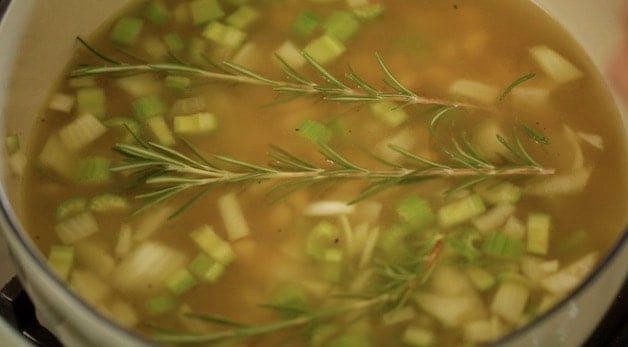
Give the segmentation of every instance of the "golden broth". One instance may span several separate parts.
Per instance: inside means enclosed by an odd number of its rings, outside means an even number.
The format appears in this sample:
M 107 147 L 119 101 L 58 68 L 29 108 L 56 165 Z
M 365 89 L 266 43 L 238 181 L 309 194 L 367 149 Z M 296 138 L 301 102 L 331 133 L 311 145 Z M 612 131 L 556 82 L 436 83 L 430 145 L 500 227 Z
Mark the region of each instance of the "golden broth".
M 304 121 L 315 120 L 333 134 L 329 146 L 363 168 L 386 171 L 397 165 L 412 165 L 410 159 L 385 147 L 391 143 L 436 162 L 454 165 L 442 149 L 453 149 L 452 137 L 461 142 L 463 133 L 496 165 L 508 165 L 503 156 L 513 158 L 493 137 L 496 130 L 514 144 L 513 127 L 532 157 L 544 167 L 556 169 L 554 176 L 568 176 L 585 167 L 592 171 L 582 188 L 567 186 L 575 191 L 548 197 L 531 193 L 552 177 L 513 177 L 488 180 L 450 194 L 444 193 L 463 181 L 452 177 L 390 187 L 351 206 L 352 213 L 330 212 L 329 217 L 303 213 L 320 201 L 347 203 L 367 189 L 365 180 L 340 179 L 301 189 L 272 204 L 266 194 L 282 182 L 260 179 L 243 184 L 218 185 L 172 220 L 166 218 L 195 194 L 189 190 L 142 213 L 132 214 L 143 202 L 133 196 L 150 188 L 130 188 L 131 175 L 117 172 L 106 182 L 88 184 L 69 178 L 41 159 L 43 146 L 78 117 L 77 105 L 64 113 L 45 107 L 37 124 L 23 184 L 27 229 L 44 254 L 64 242 L 55 231 L 66 220 L 86 212 L 95 218 L 99 231 L 67 244 L 75 253 L 67 279 L 80 294 L 123 324 L 150 335 L 154 326 L 195 333 L 239 328 L 193 319 L 184 314 L 191 311 L 259 325 L 293 321 L 293 327 L 240 342 L 250 345 L 308 345 L 317 341 L 334 347 L 366 340 L 373 345 L 457 345 L 488 342 L 528 322 L 566 294 L 547 292 L 543 281 L 588 256 L 602 257 L 626 223 L 627 157 L 620 117 L 587 58 L 559 26 L 528 1 L 469 1 L 461 2 L 407 1 L 369 1 L 384 6 L 383 14 L 361 22 L 358 32 L 344 43 L 347 50 L 325 67 L 353 89 L 355 85 L 345 78 L 348 63 L 365 80 L 388 92 L 375 55 L 376 51 L 403 85 L 422 96 L 470 103 L 443 114 L 430 134 L 429 123 L 436 112 L 430 105 L 411 105 L 400 108 L 408 118 L 399 125 L 388 125 L 370 106 L 376 102 L 324 102 L 319 94 L 276 103 L 278 93 L 268 86 L 204 81 L 192 75 L 192 86 L 182 91 L 163 86 L 166 73 L 149 73 L 142 92 L 129 94 L 112 75 L 97 75 L 92 82 L 106 94 L 102 124 L 116 116 L 137 120 L 143 141 L 157 141 L 143 117 L 134 117 L 132 103 L 144 94 L 159 94 L 169 109 L 161 115 L 169 127 L 173 126 L 172 104 L 185 97 L 205 100 L 201 111 L 216 115 L 217 129 L 198 135 L 181 135 L 205 156 L 225 169 L 245 170 L 213 159 L 218 154 L 261 165 L 277 163 L 269 156 L 270 145 L 276 145 L 324 169 L 334 167 L 313 142 L 302 137 Z M 164 50 L 163 36 L 176 30 L 184 39 L 186 47 L 175 55 L 182 61 L 217 72 L 211 61 L 233 60 L 273 80 L 284 79 L 274 51 L 288 39 L 301 48 L 325 32 L 319 27 L 310 37 L 298 39 L 290 32 L 294 19 L 308 8 L 324 19 L 339 9 L 347 9 L 346 2 L 249 1 L 260 15 L 246 30 L 246 45 L 254 43 L 247 56 L 239 53 L 240 46 L 226 51 L 201 36 L 207 24 L 192 24 L 187 1 L 166 1 L 170 20 L 158 26 L 145 18 L 146 1 L 131 6 L 123 14 L 145 20 L 137 42 L 120 53 L 109 40 L 113 21 L 88 39 L 91 46 L 130 64 L 146 61 L 173 61 Z M 157 244 L 175 253 L 182 266 L 168 272 L 185 271 L 201 251 L 190 234 L 208 224 L 233 248 L 236 258 L 215 283 L 208 283 L 194 273 L 194 285 L 183 293 L 174 293 L 160 280 L 125 279 L 128 260 L 144 244 Z M 584 75 L 565 84 L 552 81 L 529 54 L 530 47 L 546 45 L 573 63 Z M 450 85 L 461 79 L 479 81 L 502 93 L 515 79 L 532 72 L 535 77 L 516 86 L 502 101 L 489 103 L 451 95 Z M 131 209 L 102 213 L 87 207 L 64 219 L 57 218 L 60 204 L 74 198 L 89 200 L 104 193 L 115 193 L 129 200 Z M 108 125 L 106 132 L 72 154 L 77 160 L 93 155 L 109 158 L 115 166 L 123 157 L 110 149 L 127 137 L 123 127 Z M 524 194 L 486 231 L 475 223 L 504 205 L 483 197 L 498 182 L 511 182 Z M 218 199 L 234 193 L 251 232 L 244 237 L 229 241 Z M 486 210 L 451 226 L 436 217 L 444 205 L 481 195 Z M 547 253 L 530 251 L 528 217 L 539 212 L 552 220 Z M 435 215 L 418 227 L 399 216 L 400 205 L 407 197 L 420 198 Z M 521 310 L 514 318 L 496 306 L 497 295 L 514 287 L 525 293 Z M 512 242 L 525 248 L 523 254 L 495 254 L 486 240 L 496 234 L 507 235 Z M 332 225 L 333 244 L 325 246 L 323 260 L 311 236 L 320 225 Z M 441 300 L 470 308 L 450 320 L 425 303 Z M 52 93 L 74 96 L 83 88 L 75 85 L 91 79 L 62 79 Z M 82 47 L 68 67 L 106 63 Z M 544 146 L 525 136 L 521 123 L 538 129 L 551 140 Z M 547 92 L 547 101 L 521 97 L 523 86 Z M 120 250 L 120 230 L 129 227 L 131 240 L 127 250 Z M 310 65 L 297 69 L 319 84 L 324 81 Z M 468 268 L 483 269 L 493 283 L 478 281 Z M 226 0 L 220 2 L 227 16 L 238 8 Z M 363 255 L 370 238 L 376 243 L 372 256 Z M 338 307 L 351 307 L 348 313 L 321 314 Z M 180 138 L 174 148 L 193 156 Z M 204 47 L 203 54 L 191 54 L 194 44 Z M 370 154 L 395 164 L 387 165 Z M 156 228 L 145 226 L 156 219 Z

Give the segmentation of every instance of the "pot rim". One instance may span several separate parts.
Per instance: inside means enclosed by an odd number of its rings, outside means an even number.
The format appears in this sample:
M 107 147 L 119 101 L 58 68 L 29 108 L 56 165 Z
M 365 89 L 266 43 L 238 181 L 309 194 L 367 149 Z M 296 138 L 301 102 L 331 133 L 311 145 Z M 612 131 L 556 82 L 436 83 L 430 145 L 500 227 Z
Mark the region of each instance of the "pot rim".
M 44 275 L 46 282 L 51 283 L 56 291 L 65 299 L 69 298 L 76 307 L 88 313 L 89 317 L 99 324 L 104 324 L 108 330 L 124 336 L 139 345 L 152 346 L 158 343 L 119 325 L 112 319 L 103 314 L 68 287 L 66 283 L 56 275 L 48 265 L 41 252 L 35 245 L 22 226 L 12 208 L 4 184 L 0 184 L 0 228 L 3 235 L 11 234 L 35 264 L 39 273 Z M 595 267 L 587 277 L 576 288 L 546 311 L 523 326 L 511 331 L 497 340 L 489 344 L 489 346 L 502 346 L 514 341 L 545 323 L 568 305 L 570 301 L 576 299 L 584 293 L 601 277 L 610 264 L 616 260 L 624 248 L 628 248 L 628 224 L 617 238 L 612 247 L 606 251 L 603 258 L 598 261 Z M 12 0 L 0 0 L 0 25 L 3 24 L 3 19 L 12 3 Z M 603 317 L 596 317 L 593 329 L 597 326 Z M 628 280 L 628 274 L 624 274 L 624 285 Z M 24 281 L 21 274 L 18 270 L 18 276 Z M 615 297 L 618 293 L 611 293 Z

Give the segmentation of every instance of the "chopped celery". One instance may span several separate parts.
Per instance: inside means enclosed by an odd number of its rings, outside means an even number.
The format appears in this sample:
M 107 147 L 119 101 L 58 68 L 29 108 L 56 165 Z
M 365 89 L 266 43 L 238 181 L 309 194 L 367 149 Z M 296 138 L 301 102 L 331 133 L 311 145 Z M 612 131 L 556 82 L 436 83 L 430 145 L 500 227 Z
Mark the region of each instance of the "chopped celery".
M 231 263 L 235 260 L 236 256 L 230 244 L 223 240 L 214 230 L 211 226 L 205 225 L 194 230 L 190 234 L 190 236 L 201 250 L 207 253 L 210 257 L 224 265 L 227 265 Z
M 312 141 L 316 143 L 327 143 L 331 140 L 332 136 L 332 132 L 323 124 L 315 120 L 307 119 L 298 126 L 297 130 L 301 136 Z
M 465 222 L 485 212 L 486 208 L 481 198 L 476 194 L 472 194 L 470 195 L 441 207 L 438 212 L 438 220 L 441 227 L 447 228 L 455 226 Z
M 512 324 L 519 324 L 521 321 L 522 315 L 527 303 L 530 293 L 530 289 L 515 282 L 506 281 L 506 282 L 501 283 L 494 296 L 490 306 L 490 311 Z
M 258 19 L 259 13 L 256 9 L 250 6 L 243 5 L 225 19 L 226 24 L 239 29 L 243 29 L 249 26 Z
M 71 111 L 76 101 L 76 99 L 74 96 L 61 93 L 55 93 L 51 98 L 49 102 L 48 107 L 53 110 L 68 113 Z
M 197 0 L 189 2 L 189 7 L 193 22 L 193 23 L 197 25 L 204 24 L 217 19 L 222 18 L 225 14 L 218 0 Z
M 138 38 L 142 30 L 144 23 L 142 19 L 131 17 L 122 17 L 117 21 L 112 30 L 110 34 L 110 38 L 113 43 L 117 45 L 125 46 L 129 46 L 133 44 Z
M 523 189 L 515 184 L 506 181 L 493 185 L 484 187 L 477 192 L 482 198 L 485 201 L 490 204 L 513 204 L 517 203 L 520 199 L 522 195 Z
M 174 116 L 173 122 L 174 132 L 178 134 L 185 134 L 189 135 L 198 134 L 206 134 L 216 130 L 218 125 L 217 118 L 214 114 L 206 112 L 200 112 L 194 114 L 188 115 Z
M 419 229 L 423 229 L 433 224 L 436 219 L 434 214 L 428 201 L 416 195 L 411 195 L 401 200 L 397 205 L 396 211 L 400 218 L 414 228 Z
M 95 196 L 90 200 L 89 205 L 90 210 L 97 212 L 128 211 L 131 206 L 129 202 L 126 198 L 119 195 L 114 194 L 110 193 L 106 193 Z
M 83 197 L 73 197 L 67 199 L 63 201 L 56 207 L 55 212 L 55 217 L 57 221 L 60 221 L 78 214 L 85 211 L 87 208 L 87 199 Z
M 359 31 L 361 24 L 351 11 L 334 11 L 323 21 L 322 26 L 328 35 L 331 35 L 343 42 L 350 40 Z
M 69 274 L 74 262 L 74 246 L 56 245 L 51 245 L 49 253 L 47 263 L 60 277 L 64 279 L 68 279 Z
M 493 287 L 496 282 L 495 277 L 490 273 L 480 266 L 471 265 L 465 268 L 465 272 L 467 276 L 471 281 L 475 288 L 476 288 L 480 291 L 485 291 Z
M 28 163 L 28 159 L 26 155 L 23 151 L 18 151 L 10 155 L 7 159 L 7 163 L 10 170 L 14 175 L 21 176 L 24 174 L 26 167 Z
M 141 119 L 144 119 L 157 116 L 165 115 L 168 110 L 167 106 L 163 99 L 159 95 L 155 94 L 151 94 L 142 97 L 133 101 L 132 105 L 135 116 Z
M 581 78 L 584 74 L 580 70 L 564 57 L 554 50 L 544 45 L 533 46 L 529 51 L 533 58 L 545 73 L 554 80 L 559 83 L 567 83 Z
M 58 133 L 59 134 L 59 138 L 68 149 L 73 150 L 79 150 L 94 142 L 107 132 L 107 128 L 96 117 L 88 113 L 79 116 L 71 122 L 60 129 Z
M 73 244 L 78 241 L 99 232 L 100 228 L 94 216 L 89 212 L 82 212 L 80 214 L 67 218 L 62 221 L 57 223 L 54 228 L 59 239 L 63 244 L 68 245 Z
M 306 310 L 309 305 L 308 299 L 305 292 L 301 286 L 293 283 L 289 283 L 274 290 L 269 301 L 271 305 L 278 308 L 280 313 L 287 317 L 294 316 L 300 310 Z
M 99 184 L 108 182 L 112 177 L 112 173 L 110 170 L 111 163 L 109 159 L 98 156 L 89 156 L 79 161 L 77 179 L 80 183 L 93 184 Z
M 393 102 L 389 101 L 383 100 L 371 104 L 371 110 L 376 117 L 386 124 L 391 127 L 396 127 L 404 123 L 408 118 L 407 114 L 400 106 Z
M 225 271 L 226 267 L 222 264 L 214 260 L 207 255 L 203 251 L 195 257 L 189 265 L 188 268 L 192 274 L 193 274 L 201 281 L 211 283 L 215 283 L 221 278 Z
M 445 237 L 445 241 L 452 249 L 463 257 L 467 260 L 471 261 L 475 260 L 481 256 L 481 254 L 474 243 L 475 241 L 479 240 L 480 237 L 476 230 L 472 229 L 464 229 L 459 231 L 455 231 L 447 234 Z
M 77 113 L 79 116 L 87 113 L 92 115 L 98 118 L 104 117 L 105 113 L 105 93 L 103 89 L 98 87 L 92 87 L 88 88 L 84 88 L 78 89 L 76 93 Z
M 549 243 L 551 222 L 551 218 L 548 214 L 542 213 L 532 213 L 528 216 L 527 223 L 527 251 L 534 254 L 542 255 L 546 255 L 549 249 Z
M 343 262 L 344 254 L 341 249 L 333 248 L 329 248 L 324 251 L 322 262 L 322 266 L 323 276 L 327 281 L 337 283 L 342 279 L 343 269 Z
M 448 90 L 449 94 L 455 97 L 459 97 L 479 102 L 488 105 L 494 104 L 499 96 L 498 90 L 494 87 L 481 82 L 463 79 L 459 79 L 450 85 Z
M 306 253 L 316 260 L 324 261 L 326 252 L 331 249 L 336 248 L 340 238 L 340 231 L 337 226 L 325 220 L 323 220 L 313 227 L 307 236 L 306 245 Z
M 102 279 L 108 279 L 115 266 L 116 261 L 108 248 L 104 246 L 104 244 L 91 239 L 85 239 L 75 244 L 75 253 L 76 263 L 80 265 L 81 269 L 90 271 Z
M 218 208 L 220 212 L 227 234 L 229 241 L 235 241 L 250 235 L 250 229 L 242 210 L 240 203 L 234 193 L 228 193 L 218 198 Z
M 191 272 L 184 268 L 182 268 L 172 274 L 166 278 L 165 283 L 166 287 L 170 290 L 171 293 L 177 296 L 181 295 L 193 288 L 197 283 Z
M 493 316 L 488 319 L 475 320 L 464 325 L 464 339 L 472 343 L 481 343 L 479 344 L 489 343 L 498 339 L 505 332 L 506 328 L 497 316 Z M 469 344 L 470 347 L 475 345 Z
M 168 49 L 164 42 L 157 37 L 153 36 L 148 36 L 140 43 L 143 49 L 148 55 L 152 60 L 161 60 L 165 59 L 168 54 Z
M 176 32 L 171 32 L 163 36 L 163 39 L 166 44 L 166 45 L 171 52 L 178 52 L 182 51 L 185 47 L 185 43 L 182 37 Z
M 206 106 L 205 99 L 198 97 L 191 97 L 189 98 L 185 98 L 176 100 L 173 104 L 170 111 L 170 115 L 180 115 L 191 114 L 201 112 L 205 110 Z
M 175 308 L 177 303 L 176 299 L 168 296 L 159 296 L 148 299 L 145 304 L 145 308 L 148 313 L 153 315 L 157 315 L 165 313 Z
M 174 207 L 167 205 L 160 205 L 152 208 L 137 219 L 133 226 L 134 226 L 134 230 L 133 241 L 143 241 L 149 238 L 164 227 L 167 223 L 170 217 L 175 211 Z
M 385 257 L 389 259 L 398 259 L 401 257 L 406 255 L 407 251 L 405 240 L 410 232 L 406 225 L 395 225 L 388 228 L 381 232 L 377 241 L 377 249 L 383 252 Z
M 183 76 L 172 75 L 168 75 L 165 79 L 165 85 L 170 88 L 179 90 L 184 91 L 189 88 L 191 84 L 191 80 L 189 77 Z
M 7 151 L 8 154 L 13 154 L 19 151 L 20 149 L 20 143 L 19 138 L 17 135 L 13 134 L 14 135 L 8 135 L 5 139 L 5 147 Z
M 237 28 L 220 23 L 220 22 L 215 21 L 209 23 L 206 27 L 203 32 L 203 37 L 217 44 L 228 47 L 237 47 L 241 45 L 244 41 L 246 37 L 246 33 Z
M 307 62 L 303 56 L 300 49 L 292 42 L 287 39 L 274 53 L 279 57 L 289 66 L 295 69 L 305 66 Z
M 375 345 L 370 335 L 363 333 L 347 333 L 331 340 L 327 345 L 329 347 L 371 347 Z
M 165 118 L 162 116 L 156 116 L 147 119 L 146 123 L 148 127 L 151 131 L 153 135 L 161 145 L 168 146 L 173 146 L 176 142 L 171 130 L 166 122 Z
M 424 327 L 416 326 L 410 326 L 405 329 L 403 333 L 402 340 L 405 344 L 412 346 L 421 347 L 434 345 L 436 338 L 432 330 Z
M 155 93 L 161 88 L 161 84 L 159 79 L 155 75 L 149 74 L 137 74 L 133 75 L 121 77 L 117 77 L 113 82 L 121 89 L 127 93 L 134 98 L 138 98 Z
M 482 245 L 482 251 L 486 254 L 497 257 L 512 259 L 519 259 L 524 254 L 525 250 L 523 243 L 519 240 L 512 237 L 504 233 L 496 232 L 488 235 L 485 239 Z
M 329 63 L 337 58 L 345 52 L 346 48 L 341 41 L 330 35 L 324 35 L 309 42 L 303 50 L 303 52 L 309 56 L 318 63 L 322 65 Z
M 304 39 L 310 37 L 315 31 L 319 25 L 321 21 L 321 17 L 316 13 L 310 10 L 305 10 L 299 14 L 291 24 L 291 31 L 297 38 Z
M 159 25 L 167 23 L 170 19 L 170 13 L 163 0 L 152 0 L 147 6 L 144 10 L 144 16 L 153 23 Z

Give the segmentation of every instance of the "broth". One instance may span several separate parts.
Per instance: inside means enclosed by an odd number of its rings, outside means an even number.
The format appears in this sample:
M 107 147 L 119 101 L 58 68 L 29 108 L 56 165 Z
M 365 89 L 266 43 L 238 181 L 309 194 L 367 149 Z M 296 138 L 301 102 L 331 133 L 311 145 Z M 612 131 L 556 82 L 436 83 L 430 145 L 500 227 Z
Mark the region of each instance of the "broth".
M 625 133 L 618 113 L 587 57 L 560 27 L 528 1 L 280 1 L 146 1 L 134 3 L 86 41 L 112 60 L 108 62 L 81 45 L 36 122 L 23 180 L 25 227 L 52 266 L 83 298 L 122 325 L 165 342 L 233 343 L 253 346 L 456 345 L 489 343 L 534 319 L 571 292 L 615 242 L 626 223 L 628 176 Z M 136 155 L 160 153 L 159 161 L 178 159 L 168 147 L 188 157 L 181 166 L 197 168 L 186 172 L 143 171 L 147 166 L 121 170 L 132 149 Z M 137 196 L 173 186 L 182 192 L 172 195 Z M 180 70 L 182 65 L 219 74 L 219 79 Z M 169 62 L 146 71 L 127 68 L 148 62 Z M 128 69 L 123 73 L 89 70 L 99 65 Z M 187 179 L 147 183 L 143 176 Z M 320 68 L 297 53 L 303 49 L 324 67 Z M 289 75 L 275 53 L 299 73 Z M 208 186 L 207 175 L 221 178 Z M 164 200 L 148 206 L 155 197 Z

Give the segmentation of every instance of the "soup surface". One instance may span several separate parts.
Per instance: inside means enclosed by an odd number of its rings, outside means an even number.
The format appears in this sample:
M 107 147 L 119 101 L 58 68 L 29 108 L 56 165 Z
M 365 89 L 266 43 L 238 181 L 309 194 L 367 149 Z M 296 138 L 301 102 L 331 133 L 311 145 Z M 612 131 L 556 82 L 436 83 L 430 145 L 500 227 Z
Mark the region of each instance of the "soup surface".
M 587 58 L 559 26 L 528 1 L 496 1 L 361 0 L 349 1 L 231 0 L 153 1 L 135 2 L 91 36 L 77 43 L 77 52 L 44 107 L 24 165 L 16 136 L 7 138 L 13 167 L 23 178 L 27 230 L 55 269 L 82 297 L 121 324 L 163 342 L 259 346 L 467 346 L 486 344 L 530 322 L 574 290 L 614 243 L 626 223 L 628 175 L 625 135 L 619 115 Z

